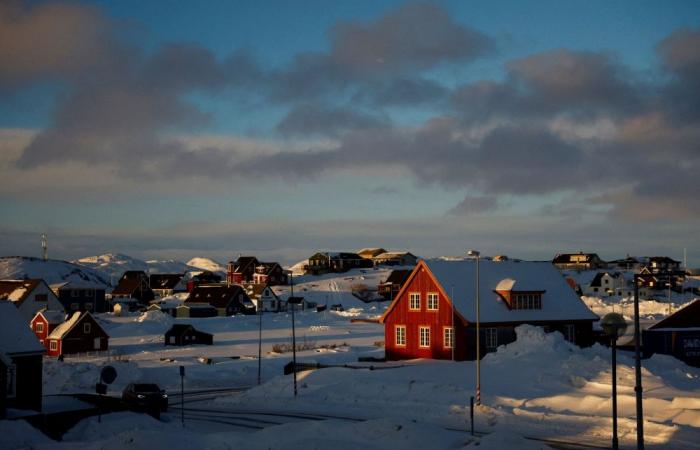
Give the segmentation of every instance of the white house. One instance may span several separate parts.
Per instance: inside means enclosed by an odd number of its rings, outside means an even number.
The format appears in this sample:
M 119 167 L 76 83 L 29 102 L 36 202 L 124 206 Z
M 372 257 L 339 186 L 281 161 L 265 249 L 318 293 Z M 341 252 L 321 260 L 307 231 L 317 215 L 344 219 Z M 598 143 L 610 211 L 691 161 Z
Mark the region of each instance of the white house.
M 286 305 L 267 284 L 244 283 L 242 286 L 256 307 L 256 311 L 271 312 L 278 312 L 286 309 Z
M 25 318 L 27 323 L 41 310 L 65 311 L 63 306 L 49 286 L 41 279 L 26 279 L 22 280 L 0 280 L 0 301 L 2 299 L 11 301 Z

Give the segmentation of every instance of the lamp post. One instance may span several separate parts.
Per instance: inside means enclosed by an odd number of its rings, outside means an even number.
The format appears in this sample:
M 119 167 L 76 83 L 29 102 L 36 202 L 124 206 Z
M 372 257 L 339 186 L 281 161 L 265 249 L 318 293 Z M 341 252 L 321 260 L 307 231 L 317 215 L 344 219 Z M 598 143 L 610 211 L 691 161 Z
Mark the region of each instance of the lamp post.
M 617 313 L 608 313 L 602 318 L 601 325 L 606 335 L 611 338 L 612 360 L 612 415 L 613 423 L 612 450 L 618 450 L 619 446 L 618 442 L 617 423 L 617 400 L 616 377 L 616 342 L 619 336 L 624 334 L 627 328 L 627 324 L 622 315 Z
M 634 274 L 634 331 L 635 353 L 635 384 L 636 410 L 637 432 L 637 449 L 644 450 L 643 415 L 643 410 L 641 366 L 641 358 L 639 308 L 639 286 L 640 274 Z
M 259 336 L 258 359 L 258 365 L 257 380 L 257 384 L 260 385 L 261 383 L 261 350 L 262 328 L 262 317 L 264 310 L 264 302 L 262 296 L 263 295 L 261 292 L 258 302 L 260 309 L 258 313 L 259 315 Z
M 476 378 L 476 403 L 478 407 L 481 404 L 480 399 L 481 399 L 480 380 L 480 291 L 479 283 L 480 285 L 479 262 L 480 252 L 476 250 L 469 250 L 467 255 L 476 258 L 476 337 L 476 365 L 477 369 Z
M 294 296 L 293 286 L 293 274 L 294 273 L 290 274 L 291 286 L 291 294 L 287 301 L 291 305 L 292 311 L 292 336 L 293 358 L 293 368 L 294 390 L 294 396 L 297 397 L 297 377 L 296 354 L 296 349 L 295 326 L 295 305 L 300 303 L 301 299 Z

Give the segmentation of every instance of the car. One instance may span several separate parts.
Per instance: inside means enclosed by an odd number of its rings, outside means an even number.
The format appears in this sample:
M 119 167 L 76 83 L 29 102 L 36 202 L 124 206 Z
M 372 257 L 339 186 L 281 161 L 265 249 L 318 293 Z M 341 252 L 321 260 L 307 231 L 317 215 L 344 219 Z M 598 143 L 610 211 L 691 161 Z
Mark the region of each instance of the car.
M 139 409 L 152 410 L 162 412 L 167 411 L 168 405 L 168 394 L 156 384 L 148 383 L 131 383 L 122 391 L 122 401 L 128 406 L 135 409 Z

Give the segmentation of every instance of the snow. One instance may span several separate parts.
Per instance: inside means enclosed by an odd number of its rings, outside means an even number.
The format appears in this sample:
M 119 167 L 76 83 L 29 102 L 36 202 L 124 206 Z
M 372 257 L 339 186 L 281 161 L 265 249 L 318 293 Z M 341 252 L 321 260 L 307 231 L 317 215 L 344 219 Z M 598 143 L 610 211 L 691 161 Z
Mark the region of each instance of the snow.
M 34 334 L 29 327 L 28 323 L 14 304 L 8 301 L 0 301 L 0 352 L 10 356 L 17 354 L 42 352 L 46 349 L 39 342 Z
M 145 261 L 127 255 L 116 253 L 107 253 L 102 255 L 85 257 L 74 262 L 84 267 L 88 267 L 102 274 L 105 279 L 111 280 L 114 286 L 124 272 L 132 270 L 143 271 L 147 273 L 183 273 L 203 270 L 197 265 L 193 265 L 175 260 L 151 260 Z M 215 262 L 207 258 L 193 258 L 190 262 L 197 261 L 198 264 L 212 266 L 210 267 L 221 266 Z
M 74 264 L 66 261 L 54 260 L 49 260 L 45 261 L 38 258 L 15 256 L 0 257 L 0 279 L 42 279 L 49 285 L 67 282 L 88 283 L 94 284 L 105 287 L 109 285 L 109 278 L 99 272 L 86 267 Z
M 186 264 L 191 267 L 203 270 L 222 274 L 226 274 L 226 267 L 215 261 L 211 259 L 202 257 L 196 257 L 189 260 Z
M 479 262 L 480 318 L 484 322 L 505 322 L 551 320 L 576 320 L 597 319 L 598 317 L 591 312 L 566 282 L 558 270 L 550 262 L 525 262 L 509 261 L 497 262 L 485 260 Z M 446 293 L 451 296 L 454 291 L 453 302 L 463 317 L 470 321 L 475 321 L 476 264 L 475 260 L 452 261 L 430 260 L 425 262 Z M 542 310 L 510 310 L 497 293 L 493 292 L 500 283 L 507 283 L 508 279 L 515 280 L 516 289 L 520 291 L 545 291 L 542 295 Z
M 81 311 L 77 311 L 72 314 L 70 318 L 56 327 L 51 333 L 48 337 L 48 339 L 62 339 L 65 334 L 77 323 L 81 315 Z

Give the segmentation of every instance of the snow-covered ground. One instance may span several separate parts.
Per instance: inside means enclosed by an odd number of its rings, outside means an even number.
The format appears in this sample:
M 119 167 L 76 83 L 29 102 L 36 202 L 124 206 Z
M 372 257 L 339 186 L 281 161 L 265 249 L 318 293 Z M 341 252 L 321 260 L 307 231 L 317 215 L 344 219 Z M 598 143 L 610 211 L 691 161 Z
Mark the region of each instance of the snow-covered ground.
M 609 349 L 598 345 L 583 350 L 570 344 L 558 333 L 545 334 L 538 328 L 527 326 L 518 327 L 518 340 L 485 357 L 481 362 L 482 406 L 476 409 L 476 437 L 469 436 L 469 398 L 475 395 L 476 363 L 422 360 L 381 363 L 358 363 L 359 356 L 383 357 L 383 325 L 351 319 L 374 319 L 384 311 L 389 302 L 364 303 L 350 293 L 359 283 L 373 287 L 389 274 L 389 269 L 369 270 L 319 276 L 295 277 L 295 293 L 320 304 L 342 304 L 347 311 L 302 311 L 295 313 L 296 342 L 310 349 L 297 352 L 298 361 L 337 366 L 298 373 L 298 396 L 294 397 L 292 375 L 283 375 L 283 366 L 291 361 L 291 353 L 274 353 L 277 345 L 291 343 L 291 313 L 270 313 L 262 316 L 261 361 L 257 359 L 260 316 L 247 316 L 176 319 L 157 311 L 123 316 L 96 315 L 110 336 L 110 354 L 67 357 L 63 362 L 45 359 L 44 394 L 92 393 L 101 367 L 108 364 L 117 368 L 118 376 L 108 393 L 116 396 L 132 381 L 156 382 L 171 393 L 171 410 L 158 421 L 144 415 L 124 412 L 106 415 L 99 426 L 94 418 L 84 420 L 66 434 L 62 443 L 53 442 L 36 433 L 29 433 L 24 422 L 0 422 L 0 448 L 62 448 L 69 449 L 136 448 L 282 448 L 286 449 L 407 448 L 455 448 L 475 446 L 486 449 L 547 448 L 540 439 L 608 446 L 610 441 L 611 378 Z M 700 442 L 700 371 L 668 356 L 658 355 L 643 362 L 645 434 L 649 448 L 692 449 Z M 634 364 L 631 353 L 619 352 L 618 363 L 619 436 L 623 448 L 633 446 L 636 435 L 634 388 Z M 165 347 L 162 334 L 174 323 L 192 323 L 197 329 L 214 334 L 214 346 Z M 180 425 L 176 394 L 180 387 L 179 365 L 186 366 L 185 390 L 190 391 L 244 387 L 244 392 L 224 392 L 187 401 L 184 428 Z M 632 308 L 619 300 L 588 297 L 583 299 L 599 316 L 614 310 L 629 317 Z M 644 300 L 640 305 L 645 324 L 665 316 L 669 305 Z M 289 295 L 290 287 L 277 288 L 282 296 Z M 262 385 L 256 385 L 260 361 Z
M 74 282 L 80 284 L 88 283 L 105 286 L 109 285 L 109 277 L 104 275 L 102 272 L 66 261 L 50 259 L 46 261 L 42 259 L 30 257 L 12 256 L 0 257 L 0 279 L 13 279 L 36 278 L 42 279 L 49 285 L 67 282 Z

